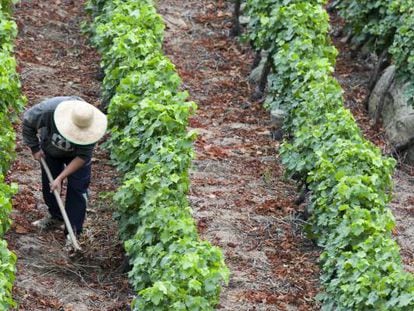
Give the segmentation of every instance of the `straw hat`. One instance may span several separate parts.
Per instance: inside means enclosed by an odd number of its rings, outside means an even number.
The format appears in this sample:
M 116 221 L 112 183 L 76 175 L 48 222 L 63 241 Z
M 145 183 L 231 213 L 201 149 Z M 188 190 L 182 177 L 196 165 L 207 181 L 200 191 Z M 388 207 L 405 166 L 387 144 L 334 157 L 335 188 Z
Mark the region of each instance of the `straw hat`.
M 64 138 L 73 143 L 80 145 L 88 145 L 97 142 L 105 133 L 107 126 L 107 118 L 101 111 L 92 105 L 83 101 L 77 100 L 68 100 L 60 103 L 56 108 L 54 114 L 54 120 L 58 131 Z

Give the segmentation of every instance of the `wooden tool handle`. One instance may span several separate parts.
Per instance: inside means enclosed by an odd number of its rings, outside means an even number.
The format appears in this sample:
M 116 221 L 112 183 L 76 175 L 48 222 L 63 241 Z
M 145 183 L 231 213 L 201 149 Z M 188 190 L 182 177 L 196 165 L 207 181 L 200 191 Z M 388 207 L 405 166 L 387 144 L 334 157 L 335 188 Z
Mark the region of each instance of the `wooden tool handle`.
M 81 250 L 81 248 L 79 245 L 68 217 L 63 203 L 61 198 L 60 195 L 56 189 L 53 192 L 55 196 L 62 215 L 67 229 L 73 245 L 76 250 Z M 40 160 L 40 161 L 46 173 L 50 183 L 51 183 L 55 180 L 54 179 L 46 162 L 43 156 Z

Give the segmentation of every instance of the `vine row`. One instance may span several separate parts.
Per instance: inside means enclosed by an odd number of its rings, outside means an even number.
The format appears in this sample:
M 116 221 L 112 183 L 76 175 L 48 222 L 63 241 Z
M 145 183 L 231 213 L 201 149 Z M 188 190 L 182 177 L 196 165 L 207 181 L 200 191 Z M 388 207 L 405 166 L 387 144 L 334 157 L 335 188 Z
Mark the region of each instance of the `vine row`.
M 92 35 L 92 41 L 102 55 L 102 65 L 105 75 L 103 82 L 103 99 L 109 102 L 108 115 L 111 134 L 107 145 L 111 152 L 111 157 L 118 170 L 124 174 L 122 185 L 114 197 L 118 209 L 119 231 L 132 266 L 129 276 L 137 295 L 132 304 L 133 310 L 213 310 L 218 301 L 222 283 L 228 280 L 229 272 L 225 265 L 221 251 L 207 242 L 199 239 L 187 198 L 189 187 L 189 169 L 193 155 L 192 145 L 196 133 L 187 132 L 188 119 L 197 107 L 194 103 L 187 101 L 188 94 L 179 90 L 181 82 L 173 64 L 162 53 L 164 25 L 151 0 L 134 1 L 120 0 L 88 0 L 87 9 L 93 18 L 92 26 L 88 28 Z
M 22 111 L 25 101 L 21 94 L 20 84 L 16 70 L 16 62 L 13 56 L 13 42 L 17 34 L 17 27 L 10 17 L 12 1 L 1 0 L 0 5 L 0 125 L 0 216 L 0 310 L 7 310 L 16 305 L 12 298 L 12 288 L 15 277 L 16 267 L 16 255 L 7 249 L 7 243 L 3 238 L 6 231 L 10 228 L 11 222 L 9 215 L 12 209 L 12 205 L 11 201 L 12 197 L 17 191 L 17 186 L 6 181 L 6 177 L 8 169 L 14 156 L 15 144 L 15 134 L 12 123 L 17 120 L 18 113 Z
M 393 216 L 387 204 L 391 201 L 392 175 L 395 164 L 395 159 L 383 157 L 379 149 L 364 139 L 351 113 L 344 108 L 341 87 L 332 75 L 337 54 L 328 37 L 329 18 L 324 8 L 325 0 L 302 1 L 298 0 L 247 0 L 246 11 L 250 18 L 247 36 L 257 50 L 268 50 L 272 71 L 269 80 L 269 93 L 266 102 L 267 107 L 281 109 L 287 112 L 285 127 L 288 138 L 281 147 L 282 160 L 289 175 L 303 183 L 310 191 L 310 234 L 324 250 L 321 256 L 323 293 L 319 294 L 324 310 L 414 310 L 414 276 L 404 271 L 398 247 L 391 234 L 395 225 Z

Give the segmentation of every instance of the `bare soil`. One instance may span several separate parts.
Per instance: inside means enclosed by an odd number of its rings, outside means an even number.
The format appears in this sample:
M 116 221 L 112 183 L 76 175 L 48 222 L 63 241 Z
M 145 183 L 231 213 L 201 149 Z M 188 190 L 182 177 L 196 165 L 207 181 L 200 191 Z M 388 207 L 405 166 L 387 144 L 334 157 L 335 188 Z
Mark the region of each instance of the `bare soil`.
M 231 25 L 231 1 L 191 1 L 163 0 L 158 2 L 160 11 L 168 26 L 164 52 L 171 58 L 184 82 L 184 86 L 199 107 L 189 126 L 200 134 L 195 144 L 196 154 L 191 173 L 192 185 L 189 197 L 201 236 L 222 248 L 231 272 L 230 284 L 223 289 L 219 310 L 316 310 L 320 308 L 314 300 L 318 287 L 319 270 L 317 264 L 319 250 L 305 236 L 302 230 L 303 222 L 301 214 L 304 208 L 293 205 L 297 195 L 295 185 L 283 178 L 283 171 L 277 153 L 280 144 L 270 138 L 269 113 L 262 108 L 261 103 L 249 101 L 251 90 L 247 81 L 253 56 L 249 48 L 228 36 Z

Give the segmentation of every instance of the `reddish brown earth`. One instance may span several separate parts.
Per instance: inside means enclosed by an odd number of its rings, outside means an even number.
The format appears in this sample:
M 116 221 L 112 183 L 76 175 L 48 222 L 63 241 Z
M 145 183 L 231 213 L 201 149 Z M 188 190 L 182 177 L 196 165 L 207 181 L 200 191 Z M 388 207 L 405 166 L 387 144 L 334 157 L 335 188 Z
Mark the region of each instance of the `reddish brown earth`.
M 247 81 L 252 61 L 252 53 L 246 46 L 227 36 L 231 26 L 230 1 L 197 1 L 161 0 L 159 4 L 160 13 L 165 17 L 168 28 L 165 44 L 165 52 L 173 60 L 184 82 L 184 86 L 199 107 L 189 126 L 200 134 L 195 144 L 196 154 L 191 173 L 192 182 L 190 200 L 201 235 L 222 248 L 231 272 L 230 284 L 224 288 L 218 310 L 315 310 L 320 309 L 313 299 L 318 290 L 318 261 L 319 251 L 302 233 L 303 221 L 300 217 L 303 207 L 297 207 L 293 203 L 297 196 L 295 185 L 283 178 L 283 171 L 277 153 L 280 144 L 270 139 L 269 114 L 257 103 L 249 100 L 251 90 Z

